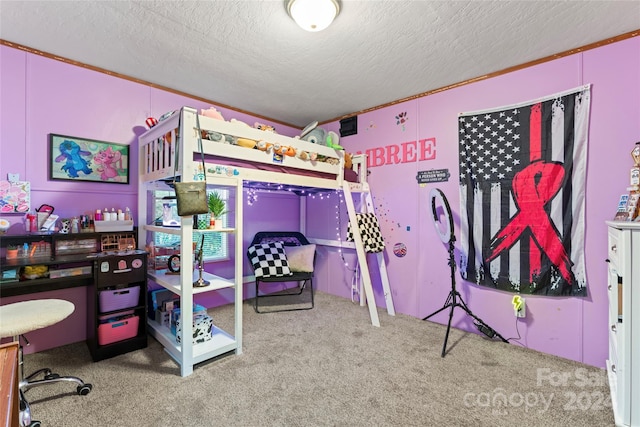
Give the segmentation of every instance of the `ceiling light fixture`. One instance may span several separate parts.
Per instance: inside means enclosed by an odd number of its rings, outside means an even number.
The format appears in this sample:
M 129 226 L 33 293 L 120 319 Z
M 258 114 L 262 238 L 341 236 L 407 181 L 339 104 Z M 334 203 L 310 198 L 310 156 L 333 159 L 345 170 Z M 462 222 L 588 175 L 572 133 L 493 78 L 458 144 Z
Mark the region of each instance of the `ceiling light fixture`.
M 339 5 L 337 0 L 287 0 L 287 12 L 300 27 L 307 31 L 316 32 L 326 29 L 333 21 L 339 12 Z

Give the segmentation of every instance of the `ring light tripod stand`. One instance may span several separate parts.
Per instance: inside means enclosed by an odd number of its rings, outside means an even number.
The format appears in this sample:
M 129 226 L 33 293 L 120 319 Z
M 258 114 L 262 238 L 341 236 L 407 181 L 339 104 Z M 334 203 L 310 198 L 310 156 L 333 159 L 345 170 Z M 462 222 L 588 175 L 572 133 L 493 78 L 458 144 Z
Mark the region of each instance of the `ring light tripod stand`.
M 446 309 L 450 308 L 449 318 L 446 333 L 442 350 L 441 357 L 445 357 L 447 343 L 452 321 L 453 313 L 455 307 L 460 307 L 470 316 L 475 320 L 475 324 L 478 330 L 490 338 L 498 337 L 504 342 L 509 342 L 483 321 L 471 312 L 462 298 L 461 294 L 456 290 L 454 246 L 455 239 L 452 214 L 447 200 L 443 192 L 438 189 L 432 189 L 430 193 L 430 198 L 434 224 L 440 238 L 444 243 L 448 243 L 449 259 L 448 263 L 451 273 L 451 289 L 443 307 L 422 319 L 426 320 Z M 440 205 L 442 208 L 445 217 L 442 229 L 441 224 L 437 209 Z

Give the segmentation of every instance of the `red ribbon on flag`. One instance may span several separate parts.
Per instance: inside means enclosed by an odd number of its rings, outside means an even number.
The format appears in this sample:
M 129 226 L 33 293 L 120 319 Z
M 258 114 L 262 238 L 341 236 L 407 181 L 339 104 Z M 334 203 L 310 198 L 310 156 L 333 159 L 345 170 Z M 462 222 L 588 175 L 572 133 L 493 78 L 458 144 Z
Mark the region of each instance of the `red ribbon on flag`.
M 521 171 L 515 174 L 512 183 L 513 198 L 518 210 L 507 225 L 495 235 L 491 243 L 486 262 L 490 262 L 500 255 L 503 251 L 509 249 L 522 235 L 524 231 L 528 228 L 537 246 L 546 254 L 549 259 L 558 269 L 561 275 L 569 284 L 573 284 L 575 279 L 571 270 L 572 263 L 562 243 L 559 233 L 544 209 L 545 205 L 551 201 L 561 188 L 565 173 L 562 163 L 539 160 L 533 162 Z

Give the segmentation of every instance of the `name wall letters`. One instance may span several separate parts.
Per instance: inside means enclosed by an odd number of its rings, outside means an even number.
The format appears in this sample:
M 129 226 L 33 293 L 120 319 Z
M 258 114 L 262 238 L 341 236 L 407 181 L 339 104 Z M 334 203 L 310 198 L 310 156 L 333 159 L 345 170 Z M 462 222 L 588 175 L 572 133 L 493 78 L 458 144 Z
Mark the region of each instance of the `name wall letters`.
M 366 150 L 367 158 L 367 168 L 404 163 L 410 163 L 420 161 L 432 160 L 436 158 L 436 138 L 427 138 L 422 140 L 404 142 L 399 144 L 392 144 L 381 147 L 377 147 Z M 360 150 L 358 153 L 362 153 Z

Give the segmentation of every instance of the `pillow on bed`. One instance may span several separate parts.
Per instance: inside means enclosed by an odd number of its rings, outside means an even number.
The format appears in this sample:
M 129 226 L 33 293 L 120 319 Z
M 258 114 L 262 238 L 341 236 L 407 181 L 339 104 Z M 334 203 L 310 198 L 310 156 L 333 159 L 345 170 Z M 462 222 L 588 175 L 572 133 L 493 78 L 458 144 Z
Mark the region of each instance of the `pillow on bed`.
M 262 277 L 280 277 L 293 275 L 289 267 L 284 247 L 281 241 L 254 245 L 248 248 L 248 255 L 254 269 L 255 278 Z
M 293 272 L 314 272 L 314 260 L 316 245 L 314 244 L 307 244 L 309 245 L 295 246 L 286 246 L 285 249 L 286 255 L 290 270 Z

